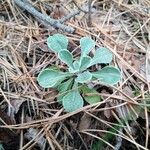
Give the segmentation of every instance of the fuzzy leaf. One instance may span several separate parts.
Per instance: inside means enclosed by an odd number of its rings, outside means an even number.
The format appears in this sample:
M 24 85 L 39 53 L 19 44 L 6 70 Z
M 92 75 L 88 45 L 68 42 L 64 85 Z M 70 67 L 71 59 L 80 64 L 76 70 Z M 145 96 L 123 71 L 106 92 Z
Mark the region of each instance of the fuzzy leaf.
M 6 150 L 4 149 L 2 144 L 0 144 L 0 150 Z
M 112 61 L 113 57 L 113 56 L 112 52 L 108 49 L 104 47 L 100 47 L 102 48 L 98 48 L 96 51 L 94 56 L 91 61 L 90 66 L 97 64 L 100 64 L 105 63 L 103 64 L 110 63 Z
M 80 66 L 80 64 L 79 60 L 75 60 L 73 64 L 73 66 L 75 70 L 79 70 Z
M 80 64 L 80 69 L 78 70 L 82 71 L 88 68 L 89 65 L 91 61 L 91 57 L 87 56 L 83 57 L 81 57 Z
M 88 37 L 84 37 L 80 39 L 81 52 L 81 56 L 86 56 L 91 50 L 92 49 L 95 47 L 95 41 Z
M 68 112 L 71 112 L 76 110 L 82 108 L 84 103 L 83 100 L 83 99 L 77 90 L 76 91 L 72 91 L 67 94 L 63 97 L 63 105 L 64 109 Z
M 94 72 L 92 73 L 93 77 L 97 78 L 98 79 L 105 84 L 108 84 L 113 85 L 120 81 L 121 77 L 121 73 L 120 73 L 119 69 L 116 68 L 112 66 L 108 66 L 106 67 L 105 67 L 102 69 L 96 72 Z
M 88 71 L 84 71 L 86 72 L 81 73 L 80 72 L 75 80 L 76 82 L 80 83 L 84 83 L 89 82 L 92 78 L 92 74 Z
M 58 89 L 59 93 L 60 94 L 62 94 L 58 97 L 57 98 L 57 99 L 59 102 L 62 101 L 63 98 L 67 91 L 70 90 L 73 83 L 73 78 L 70 79 L 60 84 L 57 89 Z
M 82 90 L 84 96 L 85 102 L 86 100 L 89 104 L 93 104 L 101 101 L 101 96 L 99 96 L 97 91 L 95 89 L 91 89 L 87 86 L 83 86 L 81 90 Z M 92 95 L 87 95 L 87 94 L 91 94 Z
M 73 57 L 71 53 L 67 50 L 63 50 L 59 52 L 58 55 L 59 59 L 63 62 L 65 63 L 70 67 L 72 67 L 73 59 Z
M 47 44 L 50 49 L 55 52 L 59 52 L 64 49 L 67 49 L 68 44 L 68 40 L 67 37 L 61 34 L 54 34 L 53 36 L 49 36 L 47 39 Z
M 67 77 L 71 76 L 71 74 L 62 72 L 57 70 L 46 69 L 42 71 L 41 71 L 37 78 L 37 80 L 40 86 L 44 87 L 45 88 L 53 87 L 58 83 L 63 80 Z
M 80 65 L 79 60 L 75 60 L 73 63 L 73 67 L 71 66 L 69 67 L 69 71 L 70 73 L 74 73 L 79 72 Z

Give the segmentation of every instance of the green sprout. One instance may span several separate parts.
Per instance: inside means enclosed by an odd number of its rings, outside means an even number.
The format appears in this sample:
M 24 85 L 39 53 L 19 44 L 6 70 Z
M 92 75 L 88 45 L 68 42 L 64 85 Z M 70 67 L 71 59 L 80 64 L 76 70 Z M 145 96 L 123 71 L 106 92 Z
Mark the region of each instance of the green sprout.
M 47 40 L 47 44 L 50 49 L 57 54 L 59 59 L 64 63 L 66 64 L 68 68 L 65 72 L 60 70 L 55 69 L 47 68 L 41 71 L 37 78 L 38 84 L 44 88 L 56 88 L 61 96 L 57 97 L 58 101 L 61 101 L 63 106 L 66 111 L 71 112 L 76 110 L 82 108 L 84 104 L 84 100 L 91 104 L 99 102 L 101 99 L 99 95 L 97 94 L 98 92 L 94 89 L 89 88 L 88 83 L 97 80 L 104 84 L 111 85 L 117 84 L 120 80 L 121 79 L 121 75 L 119 69 L 110 65 L 103 68 L 94 72 L 90 71 L 91 70 L 87 69 L 94 65 L 99 64 L 108 64 L 112 62 L 113 56 L 112 52 L 108 49 L 104 47 L 101 47 L 96 49 L 95 48 L 95 41 L 88 37 L 84 37 L 80 39 L 80 41 L 81 53 L 80 58 L 73 58 L 73 56 L 71 52 L 67 49 L 69 43 L 67 37 L 61 34 L 54 34 L 53 36 L 49 36 Z M 92 49 L 95 49 L 95 51 L 95 55 L 92 57 L 89 56 L 89 54 Z M 88 96 L 87 97 L 88 93 L 95 93 L 92 95 Z

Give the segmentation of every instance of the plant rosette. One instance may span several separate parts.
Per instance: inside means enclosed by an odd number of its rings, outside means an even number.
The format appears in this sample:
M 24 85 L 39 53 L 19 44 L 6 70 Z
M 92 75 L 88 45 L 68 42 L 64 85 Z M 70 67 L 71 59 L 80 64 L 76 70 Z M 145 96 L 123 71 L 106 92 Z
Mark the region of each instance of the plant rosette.
M 57 54 L 59 59 L 68 66 L 67 70 L 64 72 L 60 70 L 48 68 L 45 69 L 40 72 L 37 78 L 38 84 L 44 88 L 56 88 L 59 92 L 60 96 L 57 98 L 59 102 L 61 102 L 64 108 L 67 112 L 71 112 L 76 110 L 82 108 L 84 104 L 84 100 L 91 104 L 99 102 L 101 98 L 96 90 L 88 87 L 88 83 L 97 80 L 106 85 L 113 85 L 117 84 L 120 80 L 121 78 L 121 74 L 118 68 L 109 65 L 101 69 L 94 72 L 90 72 L 88 68 L 94 65 L 99 64 L 109 64 L 112 62 L 113 56 L 112 52 L 108 49 L 104 47 L 101 47 L 96 49 L 95 48 L 95 41 L 93 40 L 89 37 L 84 37 L 80 39 L 81 54 L 79 59 L 75 59 L 70 51 L 67 49 L 68 45 L 68 41 L 67 37 L 61 34 L 54 34 L 53 36 L 49 36 L 47 40 L 47 44 L 50 49 L 51 50 Z M 95 51 L 94 57 L 90 57 L 89 54 L 92 49 L 95 49 Z

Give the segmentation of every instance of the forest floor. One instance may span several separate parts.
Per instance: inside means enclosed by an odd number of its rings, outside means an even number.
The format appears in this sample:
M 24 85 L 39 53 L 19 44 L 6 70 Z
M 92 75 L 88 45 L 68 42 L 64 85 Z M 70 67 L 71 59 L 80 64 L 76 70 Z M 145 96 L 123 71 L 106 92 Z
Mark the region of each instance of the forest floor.
M 146 150 L 150 149 L 150 68 L 150 0 L 52 0 L 0 0 L 0 150 L 28 150 L 30 149 L 37 150 L 108 150 L 112 149 L 119 150 L 139 150 L 143 149 Z M 72 112 L 66 112 L 63 108 L 61 104 L 57 102 L 58 92 L 53 88 L 45 89 L 40 86 L 37 81 L 37 76 L 42 69 L 54 65 L 65 69 L 65 64 L 59 61 L 57 55 L 49 49 L 46 42 L 48 37 L 56 33 L 60 33 L 66 35 L 69 40 L 69 47 L 71 51 L 80 53 L 79 48 L 79 41 L 83 36 L 88 36 L 95 40 L 97 46 L 107 47 L 113 54 L 113 62 L 110 64 L 119 68 L 122 75 L 121 81 L 116 86 L 106 86 L 98 83 L 93 86 L 101 97 L 101 101 L 95 104 L 90 105 L 85 103 L 83 108 Z M 45 20 L 46 17 L 51 18 L 51 21 Z M 35 8 L 38 12 L 38 14 L 33 11 Z M 55 21 L 59 21 L 58 25 Z

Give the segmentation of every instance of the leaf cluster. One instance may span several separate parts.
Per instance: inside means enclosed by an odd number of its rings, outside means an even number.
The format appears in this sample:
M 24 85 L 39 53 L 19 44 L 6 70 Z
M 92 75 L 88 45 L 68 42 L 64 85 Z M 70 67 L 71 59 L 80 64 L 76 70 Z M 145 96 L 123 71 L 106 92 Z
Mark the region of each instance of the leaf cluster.
M 110 85 L 114 85 L 120 81 L 121 75 L 119 69 L 112 66 L 107 66 L 101 69 L 94 72 L 88 70 L 90 69 L 87 69 L 94 65 L 101 64 L 108 64 L 112 62 L 113 56 L 112 52 L 108 49 L 104 47 L 96 48 L 96 44 L 94 40 L 93 40 L 89 37 L 84 37 L 80 39 L 80 43 L 81 53 L 80 58 L 74 58 L 72 54 L 68 49 L 68 41 L 67 37 L 61 34 L 54 34 L 53 36 L 49 36 L 47 40 L 47 44 L 50 49 L 57 54 L 59 59 L 68 66 L 67 71 L 65 72 L 56 69 L 52 69 L 48 68 L 41 71 L 37 78 L 39 85 L 45 88 L 57 88 L 57 89 L 61 95 L 57 99 L 62 102 L 62 104 L 66 111 L 71 112 L 83 107 L 84 103 L 84 100 L 91 104 L 100 101 L 100 96 L 97 95 L 96 96 L 97 91 L 88 87 L 88 83 L 92 81 L 97 80 L 104 84 Z M 96 51 L 93 57 L 90 57 L 89 54 L 92 49 Z M 94 93 L 95 95 L 87 96 L 90 93 Z M 81 95 L 82 92 L 82 97 Z

